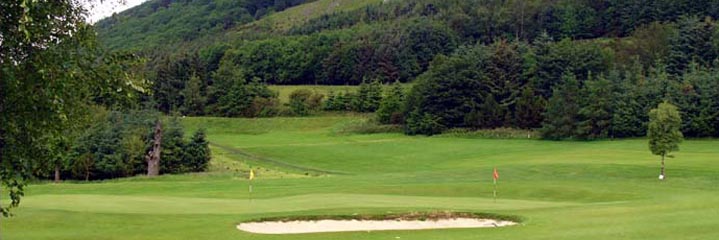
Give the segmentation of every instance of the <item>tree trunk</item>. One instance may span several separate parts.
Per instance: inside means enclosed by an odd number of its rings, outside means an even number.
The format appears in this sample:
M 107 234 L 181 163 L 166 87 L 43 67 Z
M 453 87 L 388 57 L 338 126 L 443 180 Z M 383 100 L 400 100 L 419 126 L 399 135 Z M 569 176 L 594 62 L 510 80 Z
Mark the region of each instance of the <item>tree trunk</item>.
M 156 124 L 154 135 L 154 141 L 152 150 L 147 154 L 146 158 L 148 165 L 147 169 L 148 169 L 147 175 L 150 177 L 159 176 L 159 167 L 161 147 L 162 133 L 162 127 L 159 119 Z
M 56 164 L 54 171 L 54 181 L 55 183 L 59 183 L 60 181 L 60 167 L 57 165 Z
M 664 180 L 665 176 L 665 154 L 662 155 L 661 166 L 661 170 L 660 177 L 661 175 L 661 180 Z

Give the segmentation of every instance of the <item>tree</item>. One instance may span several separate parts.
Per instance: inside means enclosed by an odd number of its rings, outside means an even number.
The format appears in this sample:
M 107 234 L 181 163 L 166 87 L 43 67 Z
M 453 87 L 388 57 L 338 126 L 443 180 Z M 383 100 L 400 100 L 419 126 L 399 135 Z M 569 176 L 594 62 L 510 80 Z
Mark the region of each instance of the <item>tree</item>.
M 515 109 L 514 122 L 514 126 L 524 129 L 530 129 L 537 128 L 541 127 L 542 119 L 543 121 L 542 115 L 547 101 L 540 96 L 535 96 L 534 90 L 530 87 L 525 87 L 521 95 L 517 101 Z
M 359 112 L 375 112 L 378 108 L 382 99 L 382 85 L 377 79 L 368 83 L 364 81 L 359 87 L 356 98 L 353 99 L 352 106 L 352 110 Z
M 146 157 L 147 167 L 147 175 L 151 177 L 158 176 L 160 172 L 160 167 L 162 152 L 163 132 L 161 120 L 157 120 L 156 125 L 152 134 L 152 145 L 151 149 Z
M 484 98 L 483 103 L 479 105 L 479 126 L 483 128 L 492 129 L 497 128 L 502 126 L 504 122 L 505 113 L 505 109 L 496 101 L 494 95 L 490 94 Z
M 185 158 L 186 143 L 184 139 L 184 132 L 178 118 L 172 118 L 167 123 L 163 124 L 161 136 L 161 160 L 159 163 L 159 169 L 161 174 L 173 174 L 190 172 L 190 166 L 184 162 Z
M 663 103 L 659 104 L 658 108 L 651 110 L 649 114 L 650 120 L 648 127 L 649 147 L 653 155 L 661 156 L 661 172 L 659 178 L 662 181 L 665 177 L 665 157 L 670 156 L 669 153 L 679 150 L 679 144 L 683 139 L 683 135 L 680 130 L 682 121 L 677 107 L 666 101 Z
M 440 125 L 448 128 L 461 127 L 466 127 L 466 115 L 472 111 L 474 106 L 478 106 L 484 97 L 483 83 L 487 77 L 483 69 L 489 58 L 490 54 L 485 47 L 480 45 L 471 47 L 461 47 L 452 57 L 439 56 L 433 61 L 428 71 L 419 76 L 416 80 L 407 98 L 405 113 L 408 122 L 421 122 L 421 119 L 412 118 L 425 118 L 425 113 L 429 113 L 430 118 L 440 119 Z M 417 114 L 409 114 L 415 112 Z
M 597 79 L 591 79 L 587 81 L 583 90 L 582 99 L 583 103 L 579 112 L 579 117 L 581 121 L 578 125 L 578 130 L 577 134 L 580 138 L 592 140 L 609 136 L 613 115 L 612 89 L 610 88 L 612 85 L 605 77 L 600 75 Z
M 190 171 L 195 172 L 201 172 L 207 170 L 211 157 L 209 143 L 206 139 L 204 129 L 199 129 L 192 137 L 190 141 L 185 149 L 185 164 L 189 165 Z
M 552 97 L 549 99 L 546 111 L 544 114 L 544 121 L 542 125 L 541 133 L 542 137 L 546 139 L 557 140 L 574 137 L 576 132 L 579 109 L 578 100 L 579 102 L 579 84 L 574 74 L 570 73 L 566 73 L 563 77 L 563 83 L 554 89 Z
M 88 107 L 97 103 L 110 104 L 125 103 L 144 89 L 145 83 L 128 69 L 133 65 L 133 56 L 107 53 L 96 44 L 93 27 L 85 23 L 84 10 L 81 1 L 62 0 L 54 1 L 40 1 L 10 0 L 0 2 L 0 36 L 2 43 L 0 47 L 0 124 L 0 181 L 5 194 L 9 196 L 10 204 L 0 208 L 0 212 L 6 217 L 9 213 L 9 207 L 17 207 L 23 194 L 23 187 L 30 176 L 32 166 L 52 158 L 42 148 L 47 145 L 49 140 L 62 135 L 64 130 L 78 117 L 89 113 Z
M 182 91 L 182 95 L 184 99 L 184 102 L 182 106 L 182 113 L 186 115 L 193 116 L 200 116 L 204 114 L 205 102 L 205 98 L 201 92 L 202 84 L 199 77 L 197 75 L 193 75 L 189 80 L 185 87 Z
M 441 118 L 429 113 L 422 114 L 417 111 L 413 111 L 408 118 L 405 131 L 407 134 L 414 135 L 419 134 L 430 135 L 434 135 L 440 133 L 447 128 L 440 122 L 443 122 Z
M 310 114 L 311 110 L 309 103 L 311 98 L 314 93 L 308 89 L 299 89 L 292 92 L 289 97 L 290 100 L 289 105 L 291 111 L 294 115 L 301 116 L 305 116 Z
M 378 109 L 376 113 L 378 121 L 383 124 L 399 124 L 403 123 L 402 112 L 404 111 L 402 110 L 404 103 L 404 90 L 402 86 L 399 82 L 395 82 L 392 87 L 392 88 L 388 90 L 385 96 L 382 100 Z

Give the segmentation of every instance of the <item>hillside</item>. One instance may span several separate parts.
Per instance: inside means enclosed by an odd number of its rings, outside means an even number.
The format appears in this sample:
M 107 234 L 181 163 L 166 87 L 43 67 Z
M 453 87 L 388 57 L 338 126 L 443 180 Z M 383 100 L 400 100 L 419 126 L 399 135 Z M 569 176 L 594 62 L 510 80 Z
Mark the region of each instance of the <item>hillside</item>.
M 277 1 L 255 0 L 238 1 L 222 0 L 194 0 L 188 1 L 166 0 L 150 0 L 140 5 L 102 20 L 95 24 L 101 42 L 105 43 L 109 48 L 119 50 L 142 50 L 158 48 L 163 48 L 169 51 L 178 46 L 194 46 L 205 45 L 209 42 L 224 40 L 234 40 L 246 38 L 248 33 L 262 34 L 271 33 L 283 33 L 293 27 L 325 14 L 331 14 L 335 12 L 353 10 L 379 1 L 375 0 L 285 0 Z
M 192 41 L 204 36 L 221 34 L 238 26 L 252 22 L 276 11 L 282 11 L 289 7 L 308 2 L 313 0 L 282 0 L 274 1 L 252 0 L 245 1 L 223 0 L 194 0 L 190 1 L 168 0 L 150 0 L 138 6 L 100 21 L 96 25 L 101 41 L 112 49 L 145 49 L 165 45 L 169 45 Z
M 306 2 L 284 9 L 258 1 L 247 1 L 235 6 L 254 16 L 225 28 L 207 22 L 208 16 L 224 16 L 231 7 L 212 11 L 213 1 L 175 2 L 143 18 L 140 9 L 152 9 L 152 2 L 122 14 L 127 17 L 119 27 L 136 21 L 138 26 L 169 16 L 168 29 L 132 33 L 112 26 L 99 35 L 108 45 L 128 49 L 146 49 L 138 52 L 149 60 L 144 72 L 153 83 L 151 96 L 146 96 L 145 102 L 166 113 L 179 112 L 185 115 L 247 117 L 307 114 L 305 110 L 292 112 L 267 85 L 359 85 L 363 83 L 414 83 L 406 99 L 398 98 L 390 115 L 411 134 L 434 134 L 453 128 L 485 129 L 502 127 L 547 130 L 545 136 L 553 139 L 576 138 L 636 137 L 645 135 L 649 110 L 666 100 L 678 105 L 686 121 L 681 128 L 689 136 L 719 136 L 715 106 L 719 104 L 713 76 L 719 51 L 719 29 L 715 20 L 719 15 L 719 5 L 714 1 L 531 0 L 527 1 L 431 0 L 361 1 L 321 0 Z M 382 93 L 373 92 L 371 98 L 364 92 L 342 92 L 340 107 L 327 107 L 333 98 L 316 91 L 300 91 L 295 97 L 304 98 L 312 110 L 378 110 Z M 194 18 L 173 16 L 184 12 L 202 16 Z M 170 29 L 184 29 L 191 37 L 185 37 Z M 203 24 L 216 27 L 199 30 Z M 569 102 L 572 109 L 560 109 Z M 275 13 L 262 14 L 263 8 Z M 104 22 L 97 27 L 110 26 Z

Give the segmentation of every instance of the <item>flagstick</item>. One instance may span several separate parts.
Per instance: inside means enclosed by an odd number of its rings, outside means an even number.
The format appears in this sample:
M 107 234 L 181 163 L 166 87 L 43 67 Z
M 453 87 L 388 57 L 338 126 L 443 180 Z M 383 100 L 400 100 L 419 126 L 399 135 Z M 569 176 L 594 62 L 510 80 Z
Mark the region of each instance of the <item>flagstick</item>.
M 497 180 L 496 178 L 492 178 L 494 179 L 494 192 L 493 190 L 494 203 L 496 203 L 497 193 Z

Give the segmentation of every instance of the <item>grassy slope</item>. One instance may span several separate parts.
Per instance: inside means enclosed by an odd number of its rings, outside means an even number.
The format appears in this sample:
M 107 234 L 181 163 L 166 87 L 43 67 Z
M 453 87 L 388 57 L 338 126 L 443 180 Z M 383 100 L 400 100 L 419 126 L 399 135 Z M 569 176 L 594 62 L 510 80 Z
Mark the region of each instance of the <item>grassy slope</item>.
M 281 103 L 289 103 L 289 95 L 294 91 L 301 89 L 309 89 L 317 93 L 325 94 L 323 95 L 327 96 L 329 92 L 333 92 L 336 94 L 347 92 L 356 92 L 359 86 L 341 86 L 319 85 L 273 85 L 269 88 L 279 94 L 279 99 Z
M 320 17 L 325 14 L 329 14 L 342 11 L 349 11 L 361 8 L 371 4 L 379 4 L 383 0 L 318 0 L 313 2 L 296 6 L 277 13 L 272 14 L 257 21 L 238 27 L 233 31 L 242 32 L 247 30 L 262 31 L 268 33 L 282 33 L 289 30 L 294 26 L 298 26 L 314 18 Z
M 713 140 L 688 141 L 682 144 L 682 151 L 668 161 L 668 181 L 657 181 L 658 159 L 649 154 L 645 140 L 582 142 L 553 142 L 529 140 L 496 140 L 437 137 L 410 137 L 397 134 L 355 135 L 335 135 L 336 127 L 357 117 L 326 116 L 311 118 L 236 119 L 188 118 L 183 122 L 191 132 L 200 127 L 206 127 L 216 155 L 213 173 L 162 177 L 155 179 L 136 178 L 87 184 L 32 185 L 16 217 L 0 222 L 4 239 L 377 239 L 507 239 L 717 239 L 719 234 L 714 228 L 719 222 L 719 166 L 715 162 L 719 153 L 718 142 Z M 286 236 L 257 235 L 240 232 L 233 227 L 237 222 L 262 217 L 329 214 L 380 213 L 430 209 L 476 211 L 523 216 L 524 225 L 499 229 L 472 229 L 309 234 Z M 263 167 L 255 184 L 255 193 L 250 197 L 244 177 L 248 165 Z M 500 172 L 499 201 L 492 203 L 491 170 L 496 165 Z M 337 172 L 317 177 L 305 177 L 302 167 Z M 261 157 L 248 159 L 245 154 Z M 291 168 L 281 164 L 301 167 Z
M 268 87 L 273 91 L 277 92 L 279 95 L 278 97 L 281 103 L 288 103 L 290 94 L 294 91 L 301 89 L 308 89 L 326 96 L 331 92 L 335 94 L 346 93 L 354 93 L 358 90 L 359 86 L 355 85 L 272 85 Z M 411 83 L 403 83 L 403 87 L 406 92 L 409 92 L 411 88 Z M 383 85 L 384 89 L 383 91 L 385 92 L 393 86 L 389 84 Z

